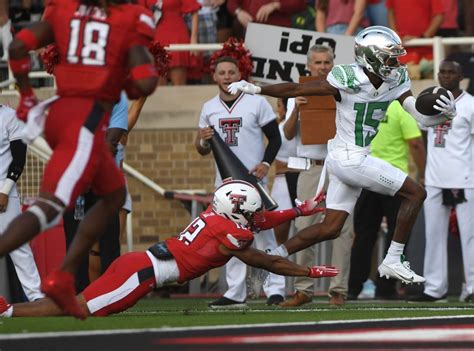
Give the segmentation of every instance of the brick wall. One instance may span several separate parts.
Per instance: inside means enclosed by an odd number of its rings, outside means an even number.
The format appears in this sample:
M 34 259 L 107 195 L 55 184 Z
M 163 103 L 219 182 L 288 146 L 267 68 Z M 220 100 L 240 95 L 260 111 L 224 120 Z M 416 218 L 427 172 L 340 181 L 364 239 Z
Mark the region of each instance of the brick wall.
M 204 157 L 198 154 L 194 147 L 195 129 L 178 129 L 176 130 L 135 130 L 130 134 L 126 150 L 126 163 L 138 170 L 166 190 L 187 189 L 201 189 L 207 192 L 212 192 L 214 183 L 214 169 L 213 158 L 209 155 Z M 162 240 L 170 235 L 178 233 L 189 223 L 191 217 L 180 201 L 165 199 L 160 195 L 139 182 L 132 177 L 128 175 L 129 188 L 133 201 L 133 226 L 134 244 L 145 244 L 155 242 L 158 238 Z

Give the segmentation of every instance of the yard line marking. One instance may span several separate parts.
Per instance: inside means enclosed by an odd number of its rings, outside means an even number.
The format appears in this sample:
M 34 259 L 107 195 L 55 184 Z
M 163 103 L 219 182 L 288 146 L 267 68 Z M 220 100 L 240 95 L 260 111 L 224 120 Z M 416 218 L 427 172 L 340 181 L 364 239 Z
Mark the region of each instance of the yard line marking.
M 56 332 L 41 332 L 18 334 L 0 334 L 0 340 L 15 340 L 37 338 L 53 338 L 70 337 L 100 335 L 132 334 L 145 333 L 170 332 L 197 330 L 238 329 L 249 329 L 259 327 L 265 328 L 270 327 L 294 326 L 315 325 L 338 324 L 347 324 L 375 322 L 387 322 L 423 320 L 444 319 L 453 319 L 474 318 L 474 315 L 458 315 L 456 316 L 440 316 L 418 317 L 385 318 L 369 319 L 344 320 L 324 321 L 299 322 L 279 323 L 270 323 L 238 325 L 219 325 L 207 326 L 185 327 L 169 327 L 157 328 L 135 329 L 99 330 L 76 331 Z M 3 323 L 0 320 L 0 325 Z

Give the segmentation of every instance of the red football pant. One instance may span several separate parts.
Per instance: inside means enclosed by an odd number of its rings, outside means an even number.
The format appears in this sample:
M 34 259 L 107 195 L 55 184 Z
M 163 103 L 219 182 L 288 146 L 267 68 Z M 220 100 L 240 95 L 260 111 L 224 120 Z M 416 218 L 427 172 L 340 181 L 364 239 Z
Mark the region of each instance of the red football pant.
M 96 195 L 101 196 L 112 192 L 125 185 L 123 174 L 117 166 L 106 144 L 105 135 L 110 116 L 95 100 L 88 98 L 82 98 L 62 97 L 52 104 L 45 125 L 45 133 L 46 139 L 53 150 L 53 154 L 44 171 L 43 180 L 41 191 L 54 194 L 68 207 L 81 194 L 91 188 Z
M 139 300 L 153 290 L 156 285 L 156 281 L 152 263 L 146 252 L 133 252 L 122 255 L 113 262 L 103 275 L 89 285 L 82 293 L 85 298 L 90 313 L 95 316 L 105 316 L 123 311 L 133 306 Z

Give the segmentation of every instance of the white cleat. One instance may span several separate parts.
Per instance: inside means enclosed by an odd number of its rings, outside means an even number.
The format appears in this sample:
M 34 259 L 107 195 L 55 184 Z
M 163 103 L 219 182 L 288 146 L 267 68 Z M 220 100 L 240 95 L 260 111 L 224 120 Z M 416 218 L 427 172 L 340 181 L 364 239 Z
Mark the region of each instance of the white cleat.
M 425 278 L 421 276 L 416 274 L 410 267 L 410 263 L 407 261 L 401 261 L 403 262 L 398 262 L 391 264 L 386 264 L 383 262 L 378 268 L 378 270 L 380 277 L 386 277 L 387 279 L 392 278 L 397 279 L 407 284 L 411 284 L 416 283 L 420 284 L 425 282 Z

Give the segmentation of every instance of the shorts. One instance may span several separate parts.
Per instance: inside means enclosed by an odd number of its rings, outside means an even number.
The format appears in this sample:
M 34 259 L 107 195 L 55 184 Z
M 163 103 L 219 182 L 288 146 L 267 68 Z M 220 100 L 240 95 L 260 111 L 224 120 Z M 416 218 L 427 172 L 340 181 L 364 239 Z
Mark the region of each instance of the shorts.
M 328 155 L 326 159 L 326 165 L 329 176 L 329 183 L 326 198 L 326 207 L 330 209 L 341 210 L 351 214 L 357 201 L 362 189 L 366 189 L 380 194 L 394 196 L 402 186 L 407 176 L 407 174 L 383 160 L 367 155 L 362 156 L 347 160 L 335 159 Z
M 110 193 L 125 185 L 124 176 L 117 166 L 111 153 L 106 145 L 105 134 L 110 115 L 94 99 L 86 98 L 62 97 L 52 104 L 45 125 L 45 137 L 53 152 L 51 157 L 44 170 L 41 191 L 53 194 L 69 207 L 79 195 L 91 189 L 99 197 Z

